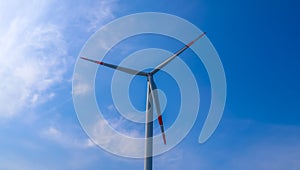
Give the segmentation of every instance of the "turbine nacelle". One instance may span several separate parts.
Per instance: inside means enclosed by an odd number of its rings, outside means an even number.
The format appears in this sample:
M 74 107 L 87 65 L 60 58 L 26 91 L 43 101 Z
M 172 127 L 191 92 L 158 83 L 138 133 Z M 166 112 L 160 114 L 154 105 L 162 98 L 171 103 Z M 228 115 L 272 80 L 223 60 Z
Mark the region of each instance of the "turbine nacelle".
M 166 135 L 165 135 L 163 122 L 159 99 L 157 89 L 157 87 L 153 79 L 153 76 L 170 62 L 178 56 L 192 45 L 206 34 L 206 32 L 204 32 L 195 39 L 186 45 L 171 56 L 167 58 L 167 59 L 157 66 L 150 72 L 139 71 L 134 69 L 124 67 L 111 64 L 100 61 L 98 61 L 83 57 L 79 57 L 82 59 L 101 65 L 114 69 L 133 75 L 143 76 L 147 77 L 147 82 L 148 86 L 146 112 L 147 112 L 146 129 L 146 155 L 148 155 L 148 152 L 152 153 L 152 140 L 148 139 L 153 137 L 153 114 L 152 116 L 153 108 L 148 107 L 153 103 L 156 107 L 156 112 L 162 135 L 164 144 L 166 144 Z

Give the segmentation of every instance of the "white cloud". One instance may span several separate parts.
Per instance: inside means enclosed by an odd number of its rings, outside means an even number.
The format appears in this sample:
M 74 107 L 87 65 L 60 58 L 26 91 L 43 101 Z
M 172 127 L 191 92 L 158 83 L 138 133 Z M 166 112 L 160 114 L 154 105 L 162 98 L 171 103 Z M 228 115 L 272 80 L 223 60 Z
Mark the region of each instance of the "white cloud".
M 14 15 L 9 15 L 10 19 L 2 20 L 7 22 L 0 22 L 1 28 L 0 37 L 0 44 L 2 48 L 0 52 L 0 75 L 1 81 L 0 86 L 1 90 L 0 97 L 0 117 L 11 117 L 19 113 L 20 111 L 41 99 L 55 95 L 52 93 L 47 91 L 49 88 L 63 80 L 63 76 L 67 68 L 66 60 L 67 54 L 67 46 L 61 32 L 61 28 L 55 25 L 48 23 L 40 23 L 38 17 L 43 15 L 42 10 L 37 10 L 35 9 L 46 8 L 45 4 L 35 3 L 23 4 L 22 9 Z M 3 6 L 1 10 L 5 8 L 12 7 L 12 11 L 17 5 L 8 4 Z M 3 12 L 0 16 L 6 16 Z
M 98 1 L 93 7 L 92 9 L 88 9 L 88 11 L 86 11 L 87 15 L 87 19 L 89 22 L 89 24 L 87 28 L 88 31 L 94 31 L 100 28 L 98 27 L 101 26 L 104 22 L 112 19 L 115 18 L 113 12 L 116 5 L 116 1 L 114 0 L 101 0 L 103 1 Z
M 0 54 L 0 122 L 8 118 L 12 118 L 14 124 L 0 124 L 0 126 L 8 126 L 12 128 L 12 133 L 21 134 L 28 137 L 29 144 L 38 144 L 41 150 L 52 151 L 53 148 L 58 149 L 63 152 L 65 151 L 74 153 L 79 155 L 75 167 L 71 168 L 63 164 L 55 164 L 63 157 L 57 154 L 57 160 L 51 160 L 41 157 L 40 159 L 35 157 L 34 154 L 27 157 L 27 153 L 37 153 L 32 149 L 19 149 L 23 146 L 13 147 L 17 140 L 9 134 L 6 138 L 10 138 L 8 144 L 2 141 L 2 151 L 4 147 L 7 152 L 4 157 L 0 157 L 0 169 L 74 169 L 83 166 L 82 161 L 78 161 L 78 159 L 90 159 L 86 152 L 91 151 L 83 149 L 94 147 L 94 143 L 88 139 L 79 135 L 78 131 L 68 130 L 69 126 L 65 124 L 65 120 L 70 118 L 70 114 L 65 117 L 61 117 L 63 121 L 54 123 L 55 125 L 40 128 L 41 125 L 44 126 L 45 122 L 51 121 L 56 118 L 52 113 L 58 111 L 62 105 L 69 108 L 73 106 L 65 106 L 71 98 L 67 101 L 59 100 L 52 102 L 50 106 L 35 108 L 47 103 L 50 99 L 57 99 L 60 91 L 66 99 L 70 94 L 69 87 L 67 92 L 64 87 L 71 84 L 70 79 L 72 72 L 72 66 L 75 60 L 72 56 L 77 56 L 80 49 L 92 32 L 99 28 L 104 23 L 113 17 L 111 4 L 114 2 L 106 1 L 71 1 L 41 1 L 35 0 L 21 1 L 11 0 L 11 1 L 0 1 L 0 43 L 1 47 Z M 26 123 L 26 128 L 30 127 L 30 131 L 38 130 L 38 134 L 37 138 L 30 133 L 22 130 L 17 129 L 22 123 Z M 57 145 L 49 148 L 41 143 L 47 141 L 52 142 Z M 70 110 L 66 110 L 62 109 L 64 113 L 59 113 L 58 116 L 62 116 Z M 83 152 L 78 153 L 76 149 L 82 149 Z M 73 158 L 62 158 L 64 159 L 73 161 Z
M 81 149 L 90 148 L 95 146 L 93 142 L 91 140 L 87 139 L 83 139 L 76 137 L 72 133 L 68 131 L 63 131 L 57 127 L 53 126 L 49 126 L 41 131 L 40 134 L 42 137 L 52 141 L 58 144 L 63 147 L 68 148 L 74 148 Z
M 71 72 L 70 69 L 74 59 L 70 59 L 70 47 L 72 43 L 80 42 L 84 43 L 84 40 L 79 40 L 81 36 L 75 34 L 70 39 L 70 33 L 73 31 L 67 30 L 76 23 L 82 23 L 80 26 L 81 31 L 77 29 L 78 33 L 82 33 L 82 30 L 87 31 L 94 31 L 100 27 L 104 22 L 114 18 L 113 11 L 116 5 L 115 1 L 105 1 L 81 2 L 70 10 L 71 5 L 65 2 L 55 1 L 37 1 L 34 0 L 25 2 L 11 1 L 0 2 L 0 43 L 1 47 L 0 54 L 0 87 L 1 91 L 0 96 L 0 117 L 5 118 L 9 118 L 13 117 L 21 112 L 26 112 L 26 109 L 35 107 L 42 103 L 46 102 L 54 97 L 56 92 L 50 92 L 51 88 L 65 82 L 66 73 Z M 79 86 L 75 92 L 82 93 L 90 89 L 86 86 Z
M 43 131 L 43 135 L 44 133 L 45 135 L 50 137 L 53 138 L 60 138 L 62 134 L 59 130 L 54 127 L 50 127 L 46 129 Z
M 125 138 L 121 138 L 114 132 L 110 130 L 106 124 L 107 124 L 106 120 L 100 120 L 95 126 L 93 129 L 92 136 L 93 136 L 95 141 L 100 147 L 104 146 L 111 149 L 113 148 L 113 152 L 116 151 L 119 155 L 119 153 L 123 155 L 143 155 L 144 151 L 144 145 L 139 145 L 142 144 L 137 141 L 135 142 L 128 142 Z M 123 130 L 126 125 L 123 120 L 118 120 L 114 121 L 110 120 L 111 124 L 112 127 L 120 129 L 121 126 Z M 141 136 L 138 131 L 134 130 L 124 130 L 121 133 L 127 134 L 125 135 L 129 137 L 134 137 Z
M 82 83 L 80 84 L 79 82 L 77 85 L 76 83 L 73 87 L 73 95 L 82 95 L 87 93 L 91 91 L 92 89 L 91 85 Z

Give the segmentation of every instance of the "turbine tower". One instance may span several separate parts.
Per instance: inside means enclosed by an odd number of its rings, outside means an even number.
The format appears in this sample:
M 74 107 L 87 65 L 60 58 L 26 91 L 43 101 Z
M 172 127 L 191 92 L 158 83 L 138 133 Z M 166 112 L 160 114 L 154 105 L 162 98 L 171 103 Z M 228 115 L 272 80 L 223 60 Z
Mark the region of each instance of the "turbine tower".
M 79 57 L 81 58 L 88 61 L 108 67 L 114 69 L 130 74 L 139 76 L 143 76 L 147 77 L 147 89 L 146 112 L 146 116 L 145 143 L 145 149 L 144 166 L 144 170 L 152 170 L 153 143 L 153 107 L 151 106 L 155 105 L 156 106 L 156 110 L 161 131 L 164 144 L 166 144 L 166 138 L 164 130 L 163 121 L 161 113 L 160 104 L 157 91 L 157 87 L 154 81 L 153 76 L 170 62 L 178 56 L 192 45 L 198 40 L 203 37 L 206 33 L 204 32 L 192 41 L 179 50 L 160 64 L 156 67 L 150 72 L 139 71 L 133 69 L 115 65 L 106 63 L 101 61 L 98 61 L 83 57 Z

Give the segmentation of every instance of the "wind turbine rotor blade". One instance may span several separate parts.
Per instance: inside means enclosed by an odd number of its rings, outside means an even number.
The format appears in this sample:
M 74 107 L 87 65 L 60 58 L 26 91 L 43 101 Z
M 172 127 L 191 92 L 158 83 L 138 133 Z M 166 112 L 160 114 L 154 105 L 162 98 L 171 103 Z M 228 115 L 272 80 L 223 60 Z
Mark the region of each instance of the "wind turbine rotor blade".
M 195 39 L 186 45 L 181 49 L 168 58 L 163 62 L 160 64 L 155 68 L 151 71 L 151 73 L 152 75 L 159 71 L 159 70 L 165 66 L 171 61 L 181 54 L 184 51 L 192 45 L 206 34 L 206 32 L 204 32 Z
M 80 57 L 80 58 L 88 61 L 93 62 L 97 64 L 101 65 L 114 69 L 130 74 L 134 75 L 147 76 L 147 73 L 142 71 L 139 71 L 132 69 L 124 67 L 111 64 L 105 63 L 101 61 L 98 61 L 83 57 Z
M 160 127 L 164 143 L 165 145 L 166 143 L 166 136 L 165 136 L 163 123 L 161 111 L 159 99 L 157 89 L 156 91 L 157 87 L 154 81 L 153 82 L 153 78 L 152 76 L 148 76 L 151 78 L 149 78 L 150 84 L 150 89 L 153 100 L 156 107 L 156 111 L 158 116 L 158 120 Z

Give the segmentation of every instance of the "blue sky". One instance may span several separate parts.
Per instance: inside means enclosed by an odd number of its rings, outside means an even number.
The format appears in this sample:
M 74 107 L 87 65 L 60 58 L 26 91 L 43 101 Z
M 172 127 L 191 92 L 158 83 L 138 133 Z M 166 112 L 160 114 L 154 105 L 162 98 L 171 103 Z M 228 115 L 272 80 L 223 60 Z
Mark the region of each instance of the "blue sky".
M 24 2 L 10 1 L 0 3 L 0 59 L 0 89 L 0 169 L 31 169 L 139 169 L 143 169 L 143 160 L 123 158 L 111 154 L 95 146 L 83 131 L 77 118 L 72 101 L 72 79 L 74 67 L 81 48 L 91 35 L 105 24 L 119 17 L 138 12 L 165 12 L 184 18 L 208 33 L 207 35 L 217 50 L 222 61 L 227 81 L 227 100 L 223 117 L 215 133 L 205 144 L 198 144 L 198 137 L 202 127 L 209 102 L 210 90 L 207 74 L 199 61 L 189 60 L 183 55 L 179 57 L 189 64 L 197 77 L 197 82 L 200 86 L 201 98 L 203 105 L 195 124 L 188 136 L 177 146 L 170 151 L 154 158 L 154 169 L 204 169 L 215 170 L 219 169 L 232 170 L 268 169 L 279 170 L 283 169 L 298 170 L 300 166 L 299 156 L 300 152 L 300 127 L 299 90 L 300 82 L 298 50 L 300 43 L 299 2 L 295 0 L 278 1 L 240 1 L 236 0 L 226 1 L 163 1 L 159 2 L 127 1 L 54 1 L 50 2 L 28 1 Z M 173 40 L 147 35 L 147 41 L 141 43 L 144 37 L 137 37 L 116 47 L 105 59 L 113 63 L 121 62 L 122 56 L 114 57 L 114 55 L 123 54 L 125 58 L 131 52 L 137 49 L 153 47 L 175 51 L 183 45 Z M 114 72 L 100 67 L 96 79 L 98 102 L 110 106 L 109 94 L 104 95 L 104 101 L 98 90 L 108 91 L 109 76 Z M 136 108 L 143 108 L 144 104 L 138 102 L 141 97 L 132 95 Z M 165 119 L 166 125 L 171 124 L 174 117 L 167 115 Z M 138 80 L 132 85 L 137 88 L 143 87 Z M 102 77 L 101 71 L 109 73 L 106 77 Z M 138 133 L 143 132 L 143 127 L 137 127 Z M 166 107 L 171 111 L 177 110 L 171 106 Z M 122 46 L 131 49 L 124 52 Z M 171 43 L 157 43 L 157 40 Z M 193 55 L 188 50 L 186 56 Z M 161 82 L 161 89 L 166 86 Z

